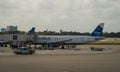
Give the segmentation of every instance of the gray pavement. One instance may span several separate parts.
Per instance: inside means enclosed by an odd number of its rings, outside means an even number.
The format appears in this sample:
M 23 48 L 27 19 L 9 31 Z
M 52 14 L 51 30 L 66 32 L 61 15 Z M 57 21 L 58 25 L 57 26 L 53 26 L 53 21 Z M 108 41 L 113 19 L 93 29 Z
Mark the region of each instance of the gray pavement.
M 0 55 L 0 72 L 120 72 L 120 54 L 119 49 L 120 51 L 120 46 L 106 46 L 106 48 L 115 48 L 112 50 L 116 50 L 116 51 L 108 53 L 90 53 L 86 54 L 84 53 L 89 51 L 86 47 L 86 49 L 84 49 L 86 46 L 83 46 L 83 48 L 81 51 L 77 51 L 61 50 L 49 51 L 47 50 L 37 51 L 37 54 L 29 55 L 15 55 L 10 52 L 7 52 L 6 54 L 8 55 Z M 75 53 L 79 53 L 78 55 L 74 54 Z M 81 54 L 80 52 L 84 51 Z M 69 54 L 69 53 L 73 53 L 73 54 Z M 9 53 L 10 53 L 12 54 L 10 55 Z M 63 53 L 65 54 L 60 54 Z M 104 45 L 103 47 L 105 47 Z

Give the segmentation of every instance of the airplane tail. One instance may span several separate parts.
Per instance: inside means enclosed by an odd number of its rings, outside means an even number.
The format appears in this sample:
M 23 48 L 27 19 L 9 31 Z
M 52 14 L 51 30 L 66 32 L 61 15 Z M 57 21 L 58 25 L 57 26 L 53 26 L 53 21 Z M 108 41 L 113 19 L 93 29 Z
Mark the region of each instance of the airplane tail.
M 103 33 L 104 23 L 100 23 L 91 34 L 91 36 L 97 36 L 98 37 L 103 36 Z
M 28 34 L 34 34 L 35 32 L 35 27 L 32 28 L 32 29 L 28 31 Z

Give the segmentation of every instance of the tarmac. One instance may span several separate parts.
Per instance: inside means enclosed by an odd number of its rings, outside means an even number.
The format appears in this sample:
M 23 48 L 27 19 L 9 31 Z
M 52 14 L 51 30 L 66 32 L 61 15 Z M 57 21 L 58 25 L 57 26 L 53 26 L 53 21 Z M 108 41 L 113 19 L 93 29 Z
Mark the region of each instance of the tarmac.
M 8 48 L 0 48 L 0 72 L 120 72 L 120 45 L 79 45 L 81 46 L 77 46 L 76 49 L 68 50 L 36 50 L 36 53 L 32 55 L 16 55 L 14 54 L 12 49 Z M 103 51 L 92 51 L 91 52 L 90 47 L 94 47 L 105 48 L 105 50 Z

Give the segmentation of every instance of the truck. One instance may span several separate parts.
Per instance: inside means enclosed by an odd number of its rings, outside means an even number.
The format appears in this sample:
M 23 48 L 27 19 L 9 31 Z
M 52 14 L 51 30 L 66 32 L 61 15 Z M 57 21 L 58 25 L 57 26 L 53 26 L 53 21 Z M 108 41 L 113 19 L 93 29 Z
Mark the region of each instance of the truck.
M 29 55 L 30 53 L 30 55 L 34 53 L 35 53 L 35 49 L 34 49 L 27 47 L 21 47 L 19 48 L 14 50 L 15 55 L 16 54 L 27 55 Z

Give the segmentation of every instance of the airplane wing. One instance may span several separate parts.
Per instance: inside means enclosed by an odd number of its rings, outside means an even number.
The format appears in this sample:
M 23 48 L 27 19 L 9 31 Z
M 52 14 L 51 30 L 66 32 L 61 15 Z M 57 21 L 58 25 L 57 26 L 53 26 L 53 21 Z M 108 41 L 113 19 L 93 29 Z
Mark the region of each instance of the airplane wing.
M 73 39 L 65 39 L 67 40 L 63 40 L 54 42 L 48 43 L 48 47 L 58 47 L 64 43 L 71 41 Z

